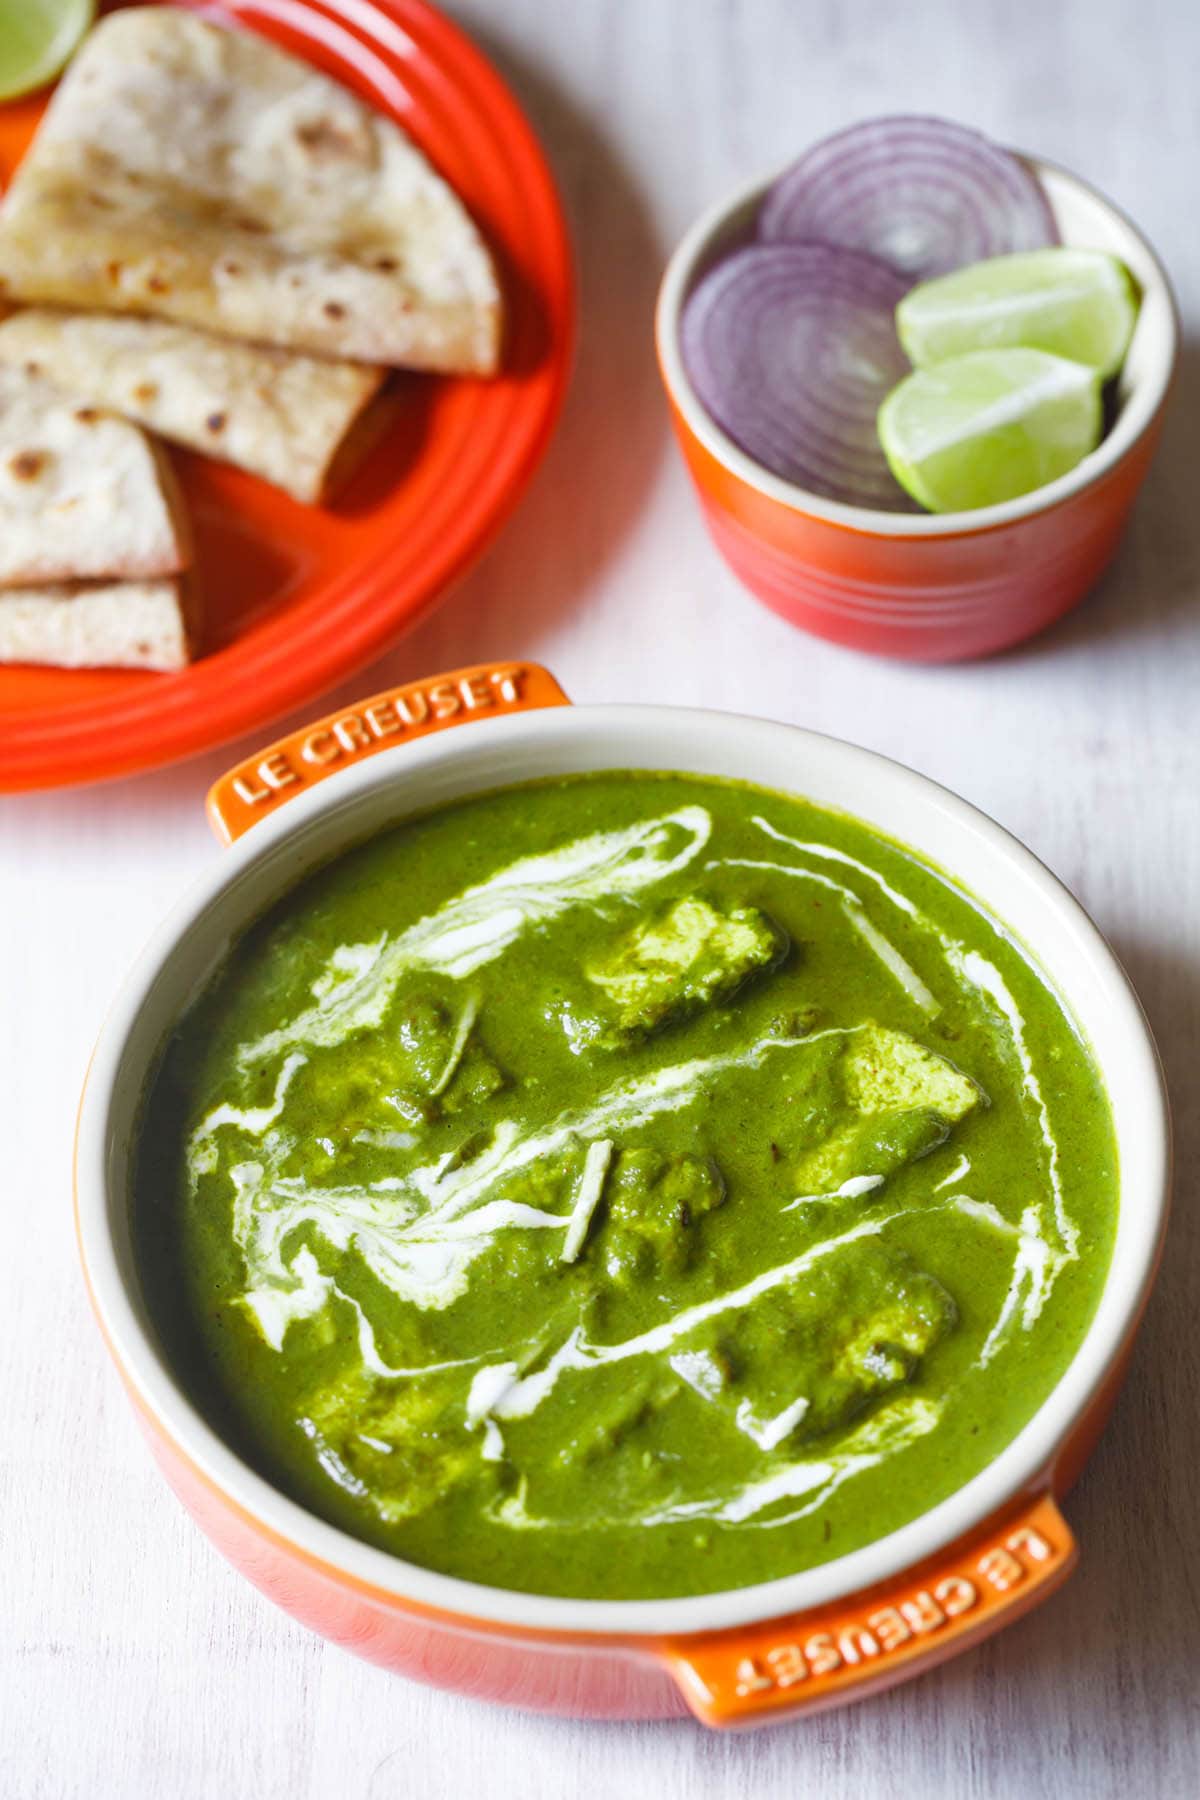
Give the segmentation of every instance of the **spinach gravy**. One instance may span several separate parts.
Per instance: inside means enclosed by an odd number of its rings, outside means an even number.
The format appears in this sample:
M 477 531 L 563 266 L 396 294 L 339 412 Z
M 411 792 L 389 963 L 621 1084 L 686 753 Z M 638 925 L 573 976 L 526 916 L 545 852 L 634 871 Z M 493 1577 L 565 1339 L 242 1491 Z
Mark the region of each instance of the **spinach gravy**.
M 1117 1209 L 1116 1151 L 1108 1106 L 1087 1049 L 1044 975 L 1000 924 L 950 879 L 860 823 L 774 792 L 687 776 L 611 773 L 497 791 L 401 824 L 311 875 L 247 932 L 176 1030 L 145 1103 L 133 1209 L 143 1286 L 164 1344 L 199 1406 L 245 1460 L 315 1514 L 416 1564 L 503 1587 L 574 1596 L 640 1598 L 727 1589 L 804 1569 L 863 1546 L 945 1498 L 994 1459 L 1049 1394 L 1080 1342 L 1107 1273 Z

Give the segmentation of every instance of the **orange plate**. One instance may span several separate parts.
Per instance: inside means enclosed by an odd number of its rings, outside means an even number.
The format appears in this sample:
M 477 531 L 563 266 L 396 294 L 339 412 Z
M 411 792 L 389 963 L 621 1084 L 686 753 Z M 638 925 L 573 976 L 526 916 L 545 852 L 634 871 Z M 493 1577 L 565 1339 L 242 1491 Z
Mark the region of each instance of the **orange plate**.
M 331 508 L 305 508 L 257 479 L 185 452 L 174 452 L 194 521 L 205 621 L 200 661 L 179 675 L 0 667 L 0 788 L 10 790 L 78 783 L 132 773 L 195 754 L 287 712 L 369 662 L 423 615 L 482 552 L 511 511 L 548 443 L 569 374 L 575 307 L 571 254 L 558 196 L 542 152 L 512 95 L 473 44 L 423 0 L 225 0 L 217 5 L 177 0 L 212 17 L 257 31 L 338 78 L 402 124 L 471 208 L 500 263 L 508 311 L 504 374 L 491 382 L 398 374 L 385 402 L 392 414 L 384 434 Z M 8 180 L 45 106 L 41 97 L 0 108 L 0 172 Z

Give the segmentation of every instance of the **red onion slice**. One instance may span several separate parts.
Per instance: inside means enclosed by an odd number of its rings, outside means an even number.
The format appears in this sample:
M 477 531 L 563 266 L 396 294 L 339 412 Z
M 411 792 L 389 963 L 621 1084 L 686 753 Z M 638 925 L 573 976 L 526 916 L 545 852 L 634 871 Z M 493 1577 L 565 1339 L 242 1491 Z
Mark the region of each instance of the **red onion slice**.
M 819 142 L 771 187 L 759 216 L 759 237 L 768 242 L 817 240 L 865 252 L 887 261 L 915 282 L 1000 254 L 1040 248 L 1060 241 L 1052 212 L 1039 181 L 1023 163 L 979 133 L 949 121 L 919 116 L 898 116 L 864 122 Z
M 874 257 L 820 243 L 749 246 L 732 253 L 704 276 L 687 300 L 681 320 L 680 347 L 687 373 L 702 403 L 725 432 L 764 468 L 816 495 L 863 507 L 914 510 L 891 473 L 877 437 L 876 414 L 885 396 L 910 369 L 894 326 L 894 308 L 910 284 L 897 272 Z

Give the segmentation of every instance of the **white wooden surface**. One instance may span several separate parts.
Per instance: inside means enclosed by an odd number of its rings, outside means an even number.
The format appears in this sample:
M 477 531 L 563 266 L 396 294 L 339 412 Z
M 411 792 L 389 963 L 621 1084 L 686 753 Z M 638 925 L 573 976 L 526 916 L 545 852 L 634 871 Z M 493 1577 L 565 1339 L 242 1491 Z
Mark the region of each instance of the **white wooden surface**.
M 843 121 L 889 109 L 945 110 L 1082 170 L 1142 221 L 1174 272 L 1191 332 L 1200 324 L 1200 246 L 1194 197 L 1200 168 L 1200 14 L 1185 0 L 1013 0 L 1004 5 L 842 0 L 458 0 L 457 11 L 508 71 L 543 133 L 570 202 L 582 260 L 584 312 L 581 359 L 564 426 L 528 500 L 494 552 L 437 616 L 345 695 L 489 655 L 541 656 L 578 700 L 642 698 L 736 708 L 811 724 L 893 754 L 955 787 L 1025 838 L 1078 892 L 1128 962 L 1160 1038 L 1176 1102 L 1181 1177 L 1167 1261 L 1114 1424 L 1068 1509 L 1083 1546 L 1082 1566 L 1063 1595 L 980 1651 L 889 1697 L 805 1725 L 723 1740 L 692 1726 L 603 1727 L 509 1715 L 391 1679 L 304 1634 L 239 1581 L 203 1542 L 151 1471 L 84 1306 L 69 1224 L 69 1151 L 76 1094 L 98 1021 L 125 964 L 192 874 L 214 858 L 199 801 L 227 754 L 119 786 L 0 803 L 0 1546 L 0 1794 L 9 1797 L 392 1797 L 774 1796 L 1194 1796 L 1200 1789 L 1195 1653 L 1200 1623 L 1200 1250 L 1195 1173 L 1200 1141 L 1200 617 L 1200 350 L 1185 358 L 1165 446 L 1119 563 L 1087 608 L 1031 648 L 985 666 L 944 670 L 886 666 L 804 639 L 739 592 L 708 547 L 671 445 L 651 359 L 651 305 L 663 253 L 703 205 Z

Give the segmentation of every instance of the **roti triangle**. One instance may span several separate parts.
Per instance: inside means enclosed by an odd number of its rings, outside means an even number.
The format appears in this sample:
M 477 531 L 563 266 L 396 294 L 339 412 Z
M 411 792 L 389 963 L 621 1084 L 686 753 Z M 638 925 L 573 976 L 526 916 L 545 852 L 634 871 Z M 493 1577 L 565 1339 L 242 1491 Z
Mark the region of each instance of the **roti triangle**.
M 91 579 L 150 579 L 177 573 L 190 560 L 186 524 L 167 459 L 136 425 L 77 400 L 20 369 L 0 367 L 0 588 Z
M 248 31 L 226 29 L 173 7 L 136 7 L 105 16 L 95 28 L 62 80 L 0 210 L 0 279 L 9 298 L 85 309 L 157 315 L 222 334 L 364 362 L 487 374 L 498 365 L 501 303 L 492 261 L 464 206 L 397 125 L 340 84 Z

